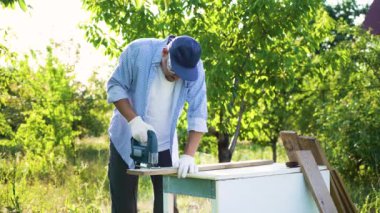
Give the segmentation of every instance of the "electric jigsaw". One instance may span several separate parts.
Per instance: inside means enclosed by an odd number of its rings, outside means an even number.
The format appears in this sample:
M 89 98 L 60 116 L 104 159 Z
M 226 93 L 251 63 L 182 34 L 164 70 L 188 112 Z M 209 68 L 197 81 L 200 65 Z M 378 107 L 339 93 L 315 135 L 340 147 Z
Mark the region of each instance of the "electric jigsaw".
M 136 168 L 149 168 L 156 167 L 158 163 L 158 144 L 156 135 L 154 131 L 150 130 L 149 129 L 147 133 L 148 139 L 146 144 L 144 144 L 139 141 L 138 141 L 132 137 L 131 140 L 131 147 L 132 145 L 131 153 L 131 157 L 134 161 Z

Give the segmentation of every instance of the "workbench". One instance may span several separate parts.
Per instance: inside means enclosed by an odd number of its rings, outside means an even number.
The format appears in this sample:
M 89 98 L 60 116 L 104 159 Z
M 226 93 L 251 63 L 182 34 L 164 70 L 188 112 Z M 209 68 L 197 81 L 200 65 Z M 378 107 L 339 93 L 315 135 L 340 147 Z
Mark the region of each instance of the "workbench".
M 188 177 L 183 179 L 178 179 L 176 175 L 163 175 L 164 204 L 164 212 L 173 212 L 174 198 L 174 194 L 179 194 L 211 199 L 212 212 L 227 213 L 233 212 L 238 213 L 251 212 L 280 213 L 305 213 L 318 212 L 317 206 L 306 184 L 303 173 L 299 167 L 295 168 L 287 168 L 285 164 L 281 163 L 274 163 L 274 164 L 250 167 L 204 171 L 188 175 Z M 318 166 L 328 190 L 330 185 L 330 173 L 325 166 Z M 203 209 L 202 212 L 208 212 Z

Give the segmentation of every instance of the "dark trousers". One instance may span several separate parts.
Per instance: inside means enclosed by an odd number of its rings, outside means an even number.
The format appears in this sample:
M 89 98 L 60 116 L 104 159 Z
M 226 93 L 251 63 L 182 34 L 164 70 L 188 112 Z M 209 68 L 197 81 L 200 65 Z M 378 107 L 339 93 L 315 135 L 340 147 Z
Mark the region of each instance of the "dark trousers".
M 137 199 L 138 177 L 134 175 L 130 175 L 126 173 L 128 166 L 121 157 L 111 141 L 110 146 L 110 156 L 109 163 L 108 176 L 110 184 L 110 190 L 112 205 L 112 213 L 133 213 L 137 212 Z M 151 176 L 151 180 L 153 184 L 154 194 L 154 212 L 156 213 L 163 212 L 163 191 L 162 176 Z M 164 150 L 166 151 L 159 152 L 159 161 L 158 166 L 163 167 L 168 167 L 172 166 L 171 156 L 169 150 Z

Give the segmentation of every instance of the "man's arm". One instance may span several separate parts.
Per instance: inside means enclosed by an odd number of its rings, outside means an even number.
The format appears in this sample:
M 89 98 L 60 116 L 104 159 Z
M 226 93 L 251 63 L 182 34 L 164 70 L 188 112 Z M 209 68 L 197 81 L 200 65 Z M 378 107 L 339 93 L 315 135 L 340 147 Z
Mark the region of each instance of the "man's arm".
M 126 118 L 131 129 L 131 131 L 132 137 L 139 141 L 143 143 L 147 143 L 147 131 L 150 130 L 154 131 L 153 127 L 142 120 L 140 116 L 137 116 L 132 107 L 128 99 L 120 99 L 122 100 L 115 101 L 114 104 L 115 106 L 122 115 Z
M 194 173 L 198 172 L 198 169 L 196 165 L 194 157 L 195 153 L 196 152 L 203 134 L 203 133 L 191 130 L 192 131 L 189 131 L 188 141 L 185 147 L 185 150 L 183 155 L 182 155 L 177 163 L 178 171 L 178 178 L 184 178 L 186 177 L 188 173 Z
M 128 92 L 130 88 L 132 80 L 132 74 L 133 70 L 132 69 L 133 59 L 134 61 L 133 54 L 134 56 L 133 51 L 129 45 L 126 50 L 123 52 L 119 58 L 119 63 L 117 67 L 111 76 L 107 83 L 107 102 L 110 103 L 114 103 L 120 100 L 125 99 L 127 100 L 129 97 Z
M 185 147 L 184 154 L 192 156 L 194 156 L 196 152 L 200 142 L 203 135 L 203 133 L 201 132 L 191 131 L 189 132 L 188 141 Z
M 196 173 L 198 169 L 195 162 L 194 156 L 196 152 L 204 132 L 207 132 L 207 125 L 206 121 L 207 117 L 207 100 L 205 80 L 205 75 L 202 63 L 198 63 L 198 69 L 199 73 L 198 80 L 192 85 L 187 94 L 187 102 L 189 103 L 189 107 L 187 112 L 188 128 L 189 135 L 188 136 L 188 141 L 184 151 L 184 155 L 182 155 L 177 163 L 178 167 L 178 178 L 185 178 L 187 175 L 187 173 Z
M 128 99 L 122 99 L 115 102 L 114 103 L 114 104 L 117 109 L 127 120 L 129 122 L 135 118 L 137 116 L 132 107 Z
M 191 131 L 201 132 L 203 133 L 207 132 L 207 97 L 205 79 L 205 74 L 201 61 L 198 66 L 199 75 L 197 81 L 193 83 L 193 85 L 189 88 L 186 99 L 189 105 L 187 112 L 188 128 L 189 133 Z

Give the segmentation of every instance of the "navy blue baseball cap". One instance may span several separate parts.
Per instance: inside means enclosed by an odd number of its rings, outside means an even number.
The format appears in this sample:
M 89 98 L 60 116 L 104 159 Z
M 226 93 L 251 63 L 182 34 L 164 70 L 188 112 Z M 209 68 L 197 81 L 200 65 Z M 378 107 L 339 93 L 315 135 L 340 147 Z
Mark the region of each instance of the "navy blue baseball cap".
M 189 36 L 179 36 L 175 37 L 169 45 L 169 51 L 171 66 L 173 70 L 181 79 L 189 81 L 193 81 L 197 80 L 198 76 L 198 70 L 197 65 L 200 59 L 201 53 L 201 48 L 199 44 L 196 40 Z

